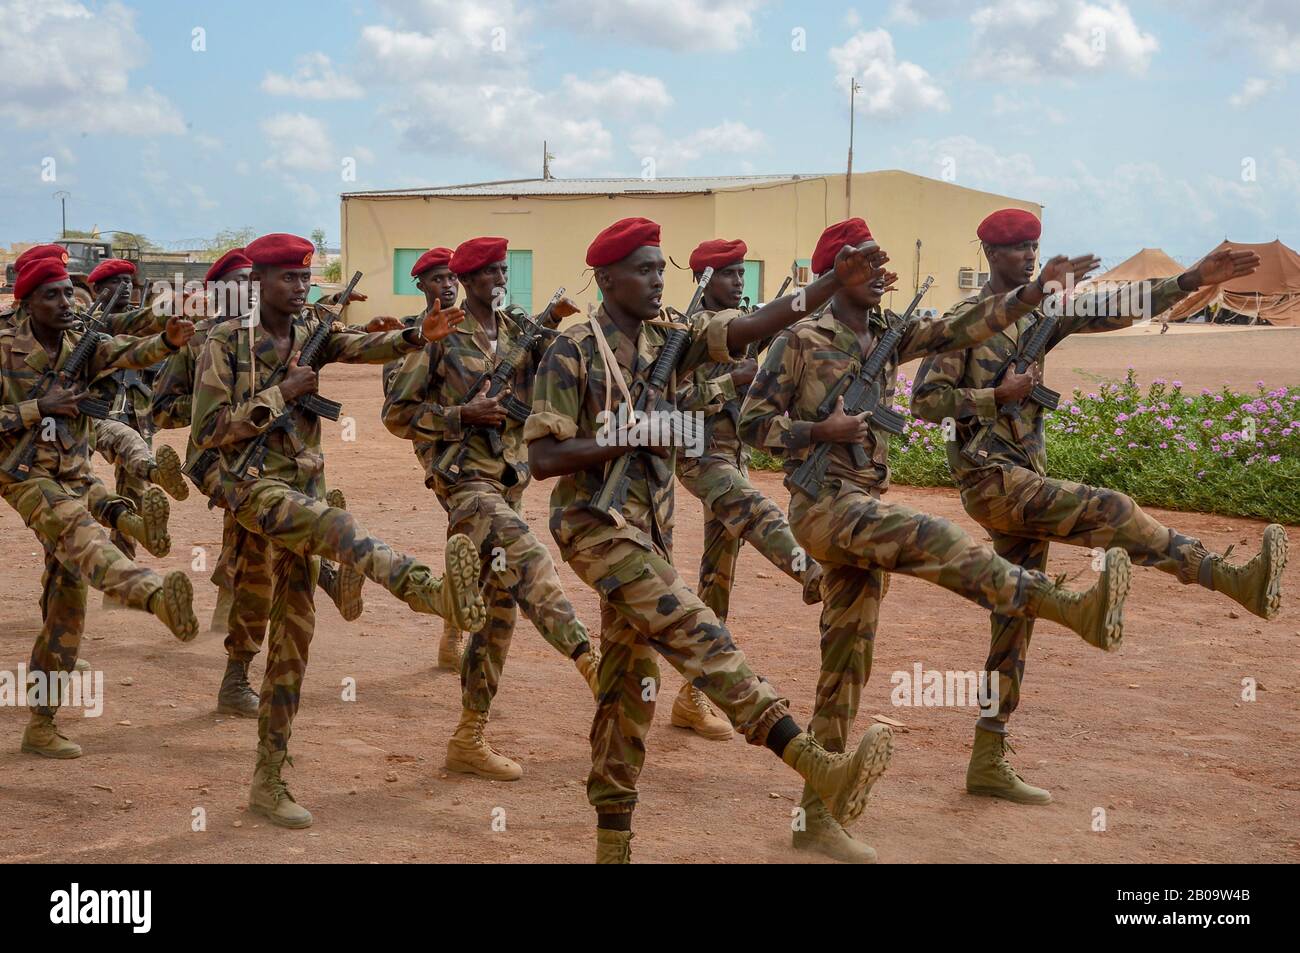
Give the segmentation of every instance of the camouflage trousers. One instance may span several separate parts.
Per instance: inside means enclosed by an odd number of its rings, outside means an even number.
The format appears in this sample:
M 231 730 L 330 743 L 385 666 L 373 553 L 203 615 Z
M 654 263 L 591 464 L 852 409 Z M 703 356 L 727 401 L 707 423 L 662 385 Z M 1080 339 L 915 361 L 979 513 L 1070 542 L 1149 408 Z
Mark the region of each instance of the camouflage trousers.
M 222 548 L 210 580 L 217 588 L 229 591 L 232 595 L 224 646 L 229 660 L 248 662 L 257 655 L 264 641 L 273 597 L 273 580 L 269 539 L 243 527 L 231 512 L 223 510 Z
M 704 547 L 700 562 L 698 596 L 724 623 L 727 618 L 736 565 L 742 542 L 748 542 L 771 563 L 791 578 L 805 585 L 811 574 L 820 574 L 820 567 L 806 556 L 798 544 L 780 507 L 750 484 L 745 464 L 723 457 L 706 455 L 698 458 L 678 457 L 677 476 L 683 486 L 704 504 Z
M 84 493 L 76 493 L 52 480 L 36 477 L 1 488 L 0 493 L 38 538 L 46 551 L 41 606 L 43 625 L 32 651 L 28 669 L 34 672 L 71 672 L 76 662 L 83 633 L 88 585 L 122 600 L 128 607 L 147 611 L 152 595 L 162 587 L 162 576 L 136 564 L 114 546 L 106 530 L 89 511 L 85 497 L 98 481 L 94 481 Z M 114 501 L 100 484 L 94 495 L 102 517 Z M 36 712 L 52 716 L 55 707 L 41 707 Z
M 268 548 L 272 582 L 267 655 L 258 720 L 259 741 L 273 751 L 287 749 L 314 630 L 314 592 L 318 579 L 319 562 L 313 557 L 323 556 L 354 567 L 401 599 L 410 585 L 434 580 L 429 569 L 367 534 L 348 511 L 332 507 L 277 480 L 259 479 L 240 485 L 234 517 L 245 530 L 262 537 Z
M 796 492 L 789 507 L 794 536 L 824 568 L 820 625 L 822 666 L 817 685 L 814 714 L 808 730 L 830 750 L 843 750 L 869 674 L 880 603 L 887 589 L 887 573 L 902 573 L 931 582 L 989 609 L 1016 616 L 1025 615 L 1032 587 L 1049 583 L 1045 575 L 1016 566 L 974 540 L 956 524 L 897 503 L 883 501 L 861 488 L 832 482 L 814 502 Z
M 1031 570 L 1046 571 L 1049 541 L 1100 549 L 1118 547 L 1127 551 L 1135 564 L 1158 568 L 1187 584 L 1195 581 L 1205 550 L 1198 540 L 1184 537 L 1159 523 L 1122 492 L 1044 477 L 1027 468 L 1009 467 L 996 469 L 962 489 L 962 503 L 968 514 L 989 532 L 995 551 L 1007 560 Z M 999 710 L 995 722 L 1005 724 L 1019 702 L 1026 658 L 1033 629 L 1033 618 L 1005 616 L 996 612 L 991 615 L 991 644 L 985 670 L 999 674 Z
M 679 576 L 666 553 L 649 550 L 633 541 L 619 537 L 573 553 L 568 564 L 600 597 L 602 617 L 599 697 L 591 731 L 592 767 L 588 782 L 588 799 L 599 813 L 632 812 L 637 801 L 636 782 L 645 761 L 645 741 L 652 723 L 660 673 L 653 653 L 661 654 L 686 680 L 703 692 L 752 744 L 762 746 L 771 727 L 788 713 L 788 706 L 767 681 L 754 673 L 728 630 Z
M 590 644 L 589 635 L 564 593 L 551 554 L 520 515 L 521 498 L 510 503 L 494 485 L 481 481 L 460 482 L 445 499 L 438 497 L 448 514 L 448 535 L 465 534 L 478 546 L 483 567 L 483 598 L 489 614 L 485 627 L 472 635 L 463 657 L 461 670 L 462 702 L 465 709 L 487 712 L 496 694 L 520 608 L 554 650 L 571 659 L 580 648 Z
M 152 434 L 143 435 L 127 424 L 114 420 L 99 421 L 95 428 L 95 449 L 114 466 L 116 496 L 129 500 L 137 509 L 141 504 L 142 495 L 149 485 L 148 472 L 153 463 L 152 450 Z M 114 544 L 131 559 L 136 557 L 135 542 L 124 534 L 114 530 L 112 537 Z

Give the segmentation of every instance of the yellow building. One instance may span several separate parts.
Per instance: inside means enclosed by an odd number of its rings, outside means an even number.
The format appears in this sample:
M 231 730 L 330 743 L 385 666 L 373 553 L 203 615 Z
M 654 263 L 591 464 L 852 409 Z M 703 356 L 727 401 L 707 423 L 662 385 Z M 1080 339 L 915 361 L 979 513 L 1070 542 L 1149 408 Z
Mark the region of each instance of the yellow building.
M 454 246 L 471 237 L 489 235 L 509 239 L 510 302 L 537 311 L 560 285 L 582 306 L 597 299 L 597 290 L 584 263 L 586 247 L 598 231 L 623 216 L 645 216 L 662 224 L 663 252 L 669 260 L 664 301 L 684 309 L 692 292 L 687 260 L 696 244 L 710 238 L 741 238 L 748 244 L 746 292 L 752 302 L 769 300 L 797 262 L 799 282 L 809 281 L 808 264 L 817 239 L 826 226 L 847 217 L 844 174 L 637 179 L 534 179 L 436 188 L 356 192 L 342 194 L 343 275 L 362 270 L 361 289 L 370 299 L 357 305 L 353 321 L 381 314 L 401 316 L 417 312 L 424 305 L 408 273 L 416 258 L 431 246 Z M 935 283 L 922 307 L 942 310 L 980 286 L 986 271 L 974 228 L 991 211 L 1013 205 L 1041 215 L 1041 206 L 900 171 L 880 171 L 853 175 L 851 213 L 865 217 L 877 241 L 889 252 L 899 287 L 887 304 L 898 311 L 905 307 L 922 275 L 934 275 Z

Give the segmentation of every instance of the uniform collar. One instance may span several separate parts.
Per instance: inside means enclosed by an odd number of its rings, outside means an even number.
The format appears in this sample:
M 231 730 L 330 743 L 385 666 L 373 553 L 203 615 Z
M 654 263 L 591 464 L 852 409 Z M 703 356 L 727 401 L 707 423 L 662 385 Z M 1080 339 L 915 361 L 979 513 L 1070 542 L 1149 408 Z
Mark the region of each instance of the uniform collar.
M 1026 323 L 1037 319 L 1039 310 L 1035 309 L 1027 315 L 1023 316 L 1015 322 L 1002 329 L 1000 333 L 1018 346 L 1022 323 Z M 994 295 L 990 283 L 986 282 L 977 296 L 977 300 L 983 300 Z

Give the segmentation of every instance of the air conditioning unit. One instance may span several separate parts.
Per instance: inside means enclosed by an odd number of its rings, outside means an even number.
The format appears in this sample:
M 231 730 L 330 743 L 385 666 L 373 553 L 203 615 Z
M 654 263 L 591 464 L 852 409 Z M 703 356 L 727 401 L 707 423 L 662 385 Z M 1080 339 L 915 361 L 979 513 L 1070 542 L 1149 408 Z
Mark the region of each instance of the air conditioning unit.
M 979 272 L 977 279 L 977 287 L 981 287 L 989 281 L 990 273 L 986 272 Z
M 975 270 L 971 268 L 964 267 L 959 269 L 958 276 L 958 287 L 961 289 L 972 289 L 980 287 Z

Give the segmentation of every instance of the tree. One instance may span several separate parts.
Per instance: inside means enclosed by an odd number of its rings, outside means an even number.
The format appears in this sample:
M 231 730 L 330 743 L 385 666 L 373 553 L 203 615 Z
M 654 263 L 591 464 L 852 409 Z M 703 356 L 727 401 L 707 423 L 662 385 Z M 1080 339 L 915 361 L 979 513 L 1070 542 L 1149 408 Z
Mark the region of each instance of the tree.
M 321 254 L 325 254 L 326 250 L 325 242 L 326 240 L 326 234 L 323 228 L 318 227 L 311 232 L 311 239 L 317 250 Z
M 212 255 L 212 261 L 234 248 L 242 248 L 256 238 L 258 233 L 252 227 L 243 227 L 236 229 L 224 229 L 220 231 L 211 239 L 205 242 L 205 249 Z
M 335 283 L 341 281 L 342 275 L 342 270 L 341 259 L 337 258 L 325 265 L 322 271 L 322 278 L 327 282 Z

